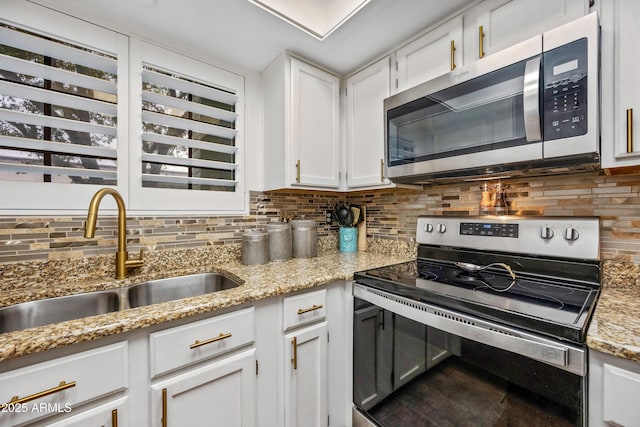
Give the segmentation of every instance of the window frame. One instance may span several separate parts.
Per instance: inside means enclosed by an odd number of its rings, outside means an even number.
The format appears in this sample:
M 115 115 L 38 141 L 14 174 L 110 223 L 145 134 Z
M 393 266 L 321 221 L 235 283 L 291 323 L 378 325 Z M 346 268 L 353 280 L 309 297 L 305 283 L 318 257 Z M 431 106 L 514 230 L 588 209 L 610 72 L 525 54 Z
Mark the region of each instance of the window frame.
M 142 187 L 142 90 L 132 93 L 130 101 L 130 123 L 140 123 L 129 128 L 129 140 L 139 142 L 130 146 L 130 205 L 133 210 L 160 210 L 172 214 L 183 212 L 198 212 L 237 213 L 245 211 L 247 200 L 245 192 L 244 165 L 244 77 L 192 58 L 168 50 L 138 39 L 132 38 L 130 42 L 130 83 L 132 88 L 142 88 L 142 68 L 144 63 L 162 71 L 173 72 L 234 92 L 238 98 L 236 105 L 237 120 L 235 128 L 238 132 L 235 138 L 237 168 L 234 174 L 238 183 L 234 192 L 223 192 Z M 172 201 L 171 206 L 167 206 L 167 199 Z
M 97 51 L 106 53 L 117 57 L 118 92 L 117 117 L 117 185 L 113 187 L 120 192 L 126 202 L 128 213 L 134 215 L 216 214 L 229 215 L 247 214 L 249 204 L 245 173 L 245 94 L 246 76 L 223 68 L 117 32 L 28 2 L 18 1 L 7 1 L 3 6 L 2 22 L 39 34 Z M 234 177 L 238 182 L 234 192 L 226 192 L 142 187 L 142 62 L 159 69 L 190 77 L 218 87 L 231 89 L 238 96 L 235 144 L 237 148 L 235 162 L 237 166 Z M 0 192 L 3 200 L 0 204 L 0 215 L 76 215 L 85 213 L 91 198 L 103 185 L 7 181 L 0 181 Z M 116 210 L 115 202 L 107 197 L 100 206 L 108 214 L 113 214 Z

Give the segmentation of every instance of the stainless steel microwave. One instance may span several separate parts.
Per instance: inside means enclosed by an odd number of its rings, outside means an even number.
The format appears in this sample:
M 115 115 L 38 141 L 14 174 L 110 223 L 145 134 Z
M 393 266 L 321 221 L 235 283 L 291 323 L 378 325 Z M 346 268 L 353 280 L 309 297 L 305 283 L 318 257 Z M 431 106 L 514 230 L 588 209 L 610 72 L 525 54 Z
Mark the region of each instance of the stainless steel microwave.
M 385 99 L 385 175 L 396 182 L 429 182 L 436 179 L 481 176 L 494 177 L 534 171 L 563 172 L 579 169 L 596 169 L 599 164 L 599 28 L 597 15 L 593 13 L 569 23 Z

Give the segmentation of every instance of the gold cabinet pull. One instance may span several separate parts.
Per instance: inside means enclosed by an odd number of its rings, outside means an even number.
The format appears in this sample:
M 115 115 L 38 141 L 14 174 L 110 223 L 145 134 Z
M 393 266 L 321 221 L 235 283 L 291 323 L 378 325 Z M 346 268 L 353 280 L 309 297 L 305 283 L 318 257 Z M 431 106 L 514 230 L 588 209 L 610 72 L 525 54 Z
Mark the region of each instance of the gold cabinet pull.
M 118 427 L 118 414 L 117 409 L 113 409 L 115 410 L 112 410 L 111 419 L 111 423 L 112 427 Z
M 483 27 L 481 24 L 479 27 L 479 58 L 483 58 L 485 55 L 484 49 L 483 47 L 483 43 L 485 35 L 484 30 L 483 32 Z
M 381 182 L 384 182 L 385 179 L 384 174 L 384 159 L 380 159 L 380 174 Z
M 298 309 L 297 313 L 300 315 L 313 311 L 318 310 L 323 308 L 323 305 L 315 305 L 315 303 L 312 307 L 304 309 Z
M 628 109 L 626 110 L 627 114 L 627 153 L 632 153 L 633 151 L 633 109 Z
M 292 346 L 293 358 L 292 356 L 291 361 L 293 365 L 294 370 L 297 370 L 297 337 L 294 337 L 291 342 Z
M 190 349 L 194 349 L 205 345 L 229 338 L 233 335 L 230 333 L 220 333 L 219 336 L 203 341 L 196 340 L 194 343 L 189 346 Z
M 162 411 L 161 426 L 163 427 L 167 427 L 167 389 L 163 387 L 162 392 Z
M 297 168 L 296 177 L 296 183 L 300 183 L 301 169 L 301 163 L 299 159 L 296 164 L 296 170 Z
M 67 383 L 65 381 L 61 381 L 58 386 L 24 397 L 20 398 L 17 396 L 13 396 L 9 402 L 0 405 L 0 411 L 10 405 L 19 405 L 25 403 L 53 394 L 57 393 L 76 386 L 76 382 L 74 381 Z
M 453 40 L 451 40 L 450 47 L 450 69 L 453 70 L 456 68 L 455 60 L 454 55 L 456 49 L 455 46 L 455 41 Z

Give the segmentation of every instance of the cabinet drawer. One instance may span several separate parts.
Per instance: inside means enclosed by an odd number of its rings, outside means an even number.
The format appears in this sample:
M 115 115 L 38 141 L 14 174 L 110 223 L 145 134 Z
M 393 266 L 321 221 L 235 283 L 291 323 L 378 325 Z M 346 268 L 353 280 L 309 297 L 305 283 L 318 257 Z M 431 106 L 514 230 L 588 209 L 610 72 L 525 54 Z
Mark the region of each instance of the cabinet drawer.
M 285 297 L 283 303 L 283 330 L 287 330 L 294 327 L 307 324 L 325 319 L 326 315 L 326 289 L 315 291 L 293 296 Z
M 255 338 L 255 309 L 251 307 L 227 314 L 158 332 L 150 335 L 151 376 L 154 377 L 163 373 L 215 356 L 222 354 L 253 342 Z
M 48 361 L 0 374 L 0 406 L 10 402 L 15 395 L 25 403 L 10 403 L 0 410 L 0 426 L 5 427 L 17 425 L 28 421 L 74 410 L 82 403 L 128 388 L 128 366 L 127 343 L 123 342 Z

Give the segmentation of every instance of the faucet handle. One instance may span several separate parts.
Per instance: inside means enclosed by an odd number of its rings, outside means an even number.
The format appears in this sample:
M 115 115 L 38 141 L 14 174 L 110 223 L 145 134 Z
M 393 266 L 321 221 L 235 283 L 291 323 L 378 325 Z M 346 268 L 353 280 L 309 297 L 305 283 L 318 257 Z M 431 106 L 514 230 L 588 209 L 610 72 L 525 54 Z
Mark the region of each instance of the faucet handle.
M 144 251 L 143 247 L 140 247 L 139 252 L 139 260 L 143 260 L 143 253 Z

